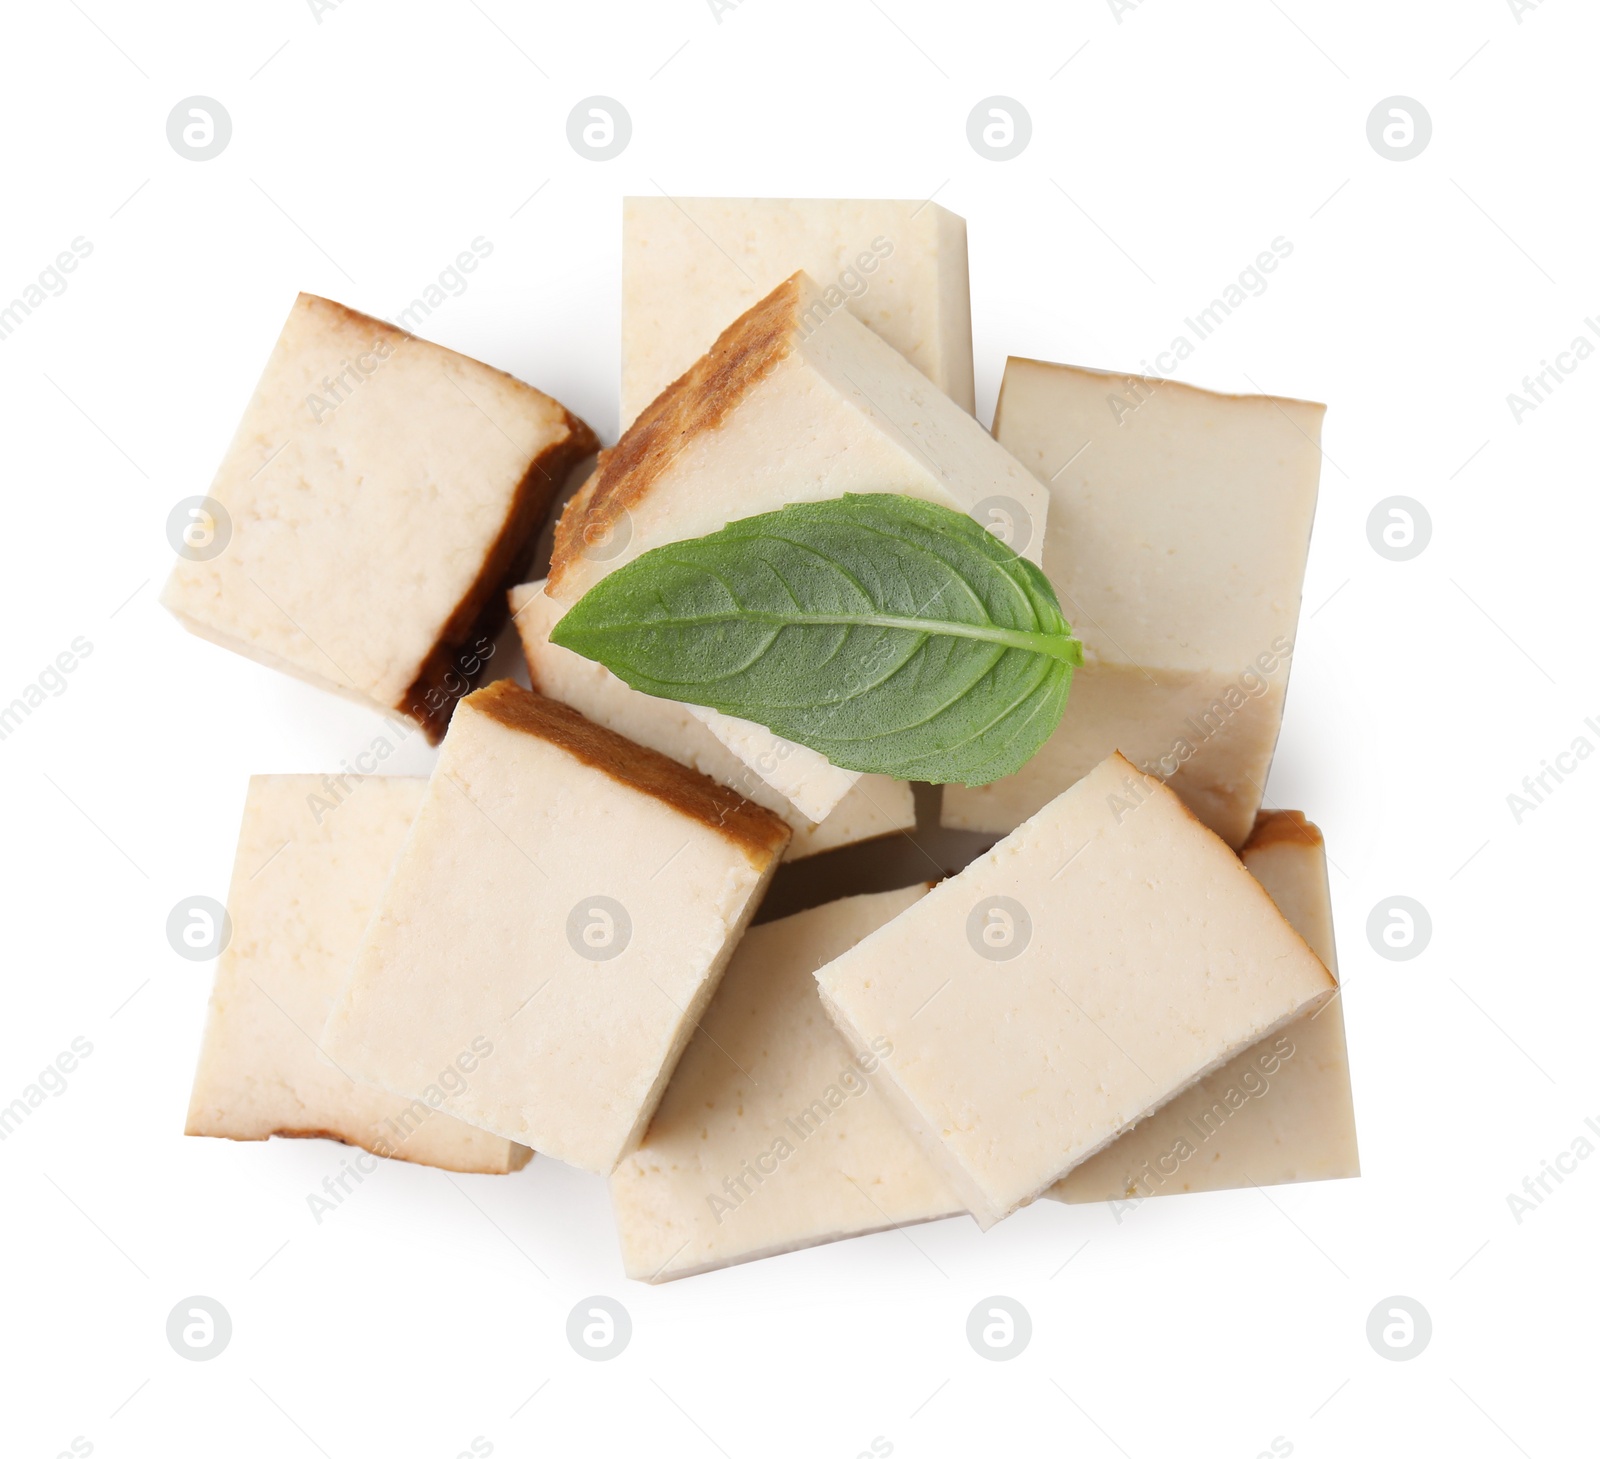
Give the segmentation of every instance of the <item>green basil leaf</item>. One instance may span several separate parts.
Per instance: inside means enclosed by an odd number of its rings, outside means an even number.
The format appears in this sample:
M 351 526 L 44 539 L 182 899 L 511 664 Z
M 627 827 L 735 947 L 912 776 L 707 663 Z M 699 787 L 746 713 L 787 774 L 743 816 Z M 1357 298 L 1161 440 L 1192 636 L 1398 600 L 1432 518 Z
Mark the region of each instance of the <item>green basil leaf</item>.
M 1063 712 L 1073 669 L 1083 656 L 1045 576 L 974 520 L 952 509 L 899 495 L 874 494 L 796 505 L 733 523 L 712 535 L 647 551 L 594 586 L 557 624 L 550 641 L 604 665 L 636 690 L 749 719 L 823 754 L 838 767 L 923 781 L 983 784 L 1018 770 L 1053 732 Z

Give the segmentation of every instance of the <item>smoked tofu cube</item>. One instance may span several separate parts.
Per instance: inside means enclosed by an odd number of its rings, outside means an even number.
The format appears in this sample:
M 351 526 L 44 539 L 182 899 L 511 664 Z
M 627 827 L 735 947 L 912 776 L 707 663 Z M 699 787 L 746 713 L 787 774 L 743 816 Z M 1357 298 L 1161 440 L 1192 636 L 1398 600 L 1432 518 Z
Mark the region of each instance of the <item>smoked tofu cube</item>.
M 926 887 L 850 897 L 757 926 L 746 934 L 654 1117 L 645 1141 L 611 1176 L 611 1193 L 628 1276 L 658 1282 L 849 1237 L 960 1213 L 965 1208 L 871 1086 L 879 1049 L 858 1060 L 835 1032 L 819 1001 L 814 971 L 916 902 Z
M 1007 364 L 996 412 L 995 437 L 1050 488 L 1043 566 L 1086 653 L 1056 734 L 1018 774 L 985 786 L 945 788 L 942 821 L 955 828 L 1003 833 L 1012 829 L 1116 750 L 1169 784 L 1202 821 L 1235 848 L 1248 836 L 1261 803 L 1283 711 L 1319 478 L 1322 406 L 1297 400 L 1217 394 L 1169 380 L 1131 378 L 1013 357 Z
M 1327 1001 L 1335 989 L 1333 978 L 1227 846 L 1201 824 L 1166 787 L 1115 754 L 975 862 L 817 974 L 824 1004 L 856 1053 L 885 1048 L 877 1082 L 981 1225 L 988 1226 L 1038 1194 L 1188 1086 Z
M 773 811 L 790 825 L 793 835 L 784 859 L 790 861 L 915 828 L 916 814 L 910 784 L 882 775 L 862 775 L 821 824 L 809 820 L 722 743 L 689 707 L 636 691 L 599 664 L 549 642 L 549 634 L 564 612 L 538 582 L 517 587 L 510 595 L 512 617 L 524 649 L 534 690 L 572 706 L 590 719 L 697 770 Z
M 1078 1167 L 1046 1193 L 1068 1203 L 1106 1201 L 1136 1205 L 1148 1196 L 1352 1177 L 1360 1174 L 1342 998 L 1336 997 L 1196 1083 Z M 1321 832 L 1296 811 L 1262 813 L 1239 857 L 1331 973 L 1337 974 L 1325 852 Z
M 204 542 L 176 561 L 161 600 L 186 628 L 203 638 L 373 707 L 407 714 L 437 743 L 457 699 L 483 669 L 505 616 L 505 591 L 526 577 L 538 530 L 571 468 L 598 445 L 589 428 L 552 398 L 502 372 L 325 299 L 302 293 L 292 310 L 209 492 L 225 515 L 197 523 Z
M 622 420 L 629 423 L 710 347 L 724 327 L 798 270 L 811 274 L 833 306 L 847 309 L 970 414 L 974 409 L 974 376 L 965 220 L 933 203 L 913 201 L 632 197 L 624 199 L 622 286 Z
M 569 503 L 558 524 L 547 592 L 563 606 L 572 606 L 594 584 L 652 548 L 707 535 L 734 521 L 800 502 L 830 500 L 854 492 L 905 494 L 1012 526 L 1017 550 L 1037 562 L 1043 539 L 1047 491 L 970 417 L 845 308 L 832 306 L 813 280 L 797 272 L 744 314 L 637 419 Z M 859 778 L 745 720 L 701 712 L 718 739 L 815 823 L 824 820 Z
M 401 1098 L 356 1080 L 321 1054 L 317 1040 L 423 796 L 426 780 L 408 777 L 328 778 L 306 775 L 270 775 L 250 780 L 228 901 L 233 936 L 220 954 L 185 1133 L 257 1141 L 275 1135 L 331 1138 L 381 1155 L 461 1171 L 502 1174 L 525 1165 L 532 1153 L 520 1144 L 462 1123 L 425 1098 Z M 466 1081 L 481 1051 L 466 1049 L 461 1064 L 435 1069 L 433 1082 L 442 1087 Z
M 668 758 L 592 723 L 568 707 L 502 680 L 460 701 L 414 823 L 326 1027 L 324 1046 L 352 1074 L 398 1093 L 415 1096 L 463 1051 L 489 1045 L 472 1076 L 444 1104 L 457 1117 L 589 1171 L 607 1173 L 638 1140 L 789 839 L 789 828 L 771 813 Z

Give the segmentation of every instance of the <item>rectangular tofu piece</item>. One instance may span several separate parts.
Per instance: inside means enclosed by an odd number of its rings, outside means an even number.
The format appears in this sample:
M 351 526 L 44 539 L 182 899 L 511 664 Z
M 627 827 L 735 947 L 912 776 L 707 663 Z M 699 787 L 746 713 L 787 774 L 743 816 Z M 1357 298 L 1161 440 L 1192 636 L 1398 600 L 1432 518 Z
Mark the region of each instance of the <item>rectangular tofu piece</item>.
M 1169 380 L 1138 379 L 1012 357 L 1007 364 L 993 426 L 997 439 L 1051 488 L 1043 565 L 1084 648 L 1085 664 L 1075 672 L 1066 714 L 1054 736 L 1019 774 L 985 786 L 945 788 L 943 824 L 996 833 L 1009 831 L 1116 750 L 1171 786 L 1199 818 L 1232 846 L 1243 844 L 1259 808 L 1281 721 L 1318 487 L 1323 406 L 1289 399 L 1218 394 Z
M 1341 997 L 1336 997 L 1184 1091 L 1052 1186 L 1047 1195 L 1068 1203 L 1109 1201 L 1138 1203 L 1147 1196 L 1354 1177 L 1360 1170 Z M 1297 811 L 1263 812 L 1239 857 L 1331 973 L 1337 972 L 1323 835 Z
M 320 1055 L 317 1040 L 423 796 L 426 780 L 407 777 L 341 777 L 337 787 L 317 775 L 268 775 L 250 779 L 228 900 L 232 936 L 220 954 L 186 1125 L 186 1134 L 259 1141 L 272 1136 L 329 1137 L 377 1154 L 460 1171 L 500 1174 L 523 1167 L 533 1153 L 518 1143 L 462 1123 L 425 1098 L 405 1099 L 358 1081 Z M 434 1071 L 444 1085 L 471 1077 L 481 1052 L 468 1048 L 460 1065 Z
M 622 421 L 630 422 L 712 345 L 721 330 L 785 279 L 801 269 L 817 280 L 830 307 L 847 309 L 970 414 L 974 409 L 974 375 L 965 220 L 933 203 L 869 200 L 629 197 L 624 199 L 622 282 Z
M 509 595 L 512 617 L 524 649 L 534 690 L 573 706 L 590 719 L 705 774 L 781 816 L 794 832 L 784 858 L 788 862 L 832 849 L 914 829 L 917 818 L 910 784 L 880 774 L 862 775 L 824 821 L 814 824 L 726 747 L 688 706 L 635 691 L 603 666 L 549 642 L 549 634 L 566 610 L 545 593 L 543 581 L 515 587 Z
M 351 1073 L 397 1092 L 414 1096 L 468 1048 L 491 1045 L 464 1087 L 450 1092 L 444 1106 L 460 1118 L 588 1170 L 606 1174 L 636 1142 L 790 838 L 784 822 L 709 779 L 587 720 L 569 707 L 502 680 L 460 701 L 412 829 L 328 1021 L 323 1045 Z
M 961 1213 L 965 1208 L 871 1086 L 878 1051 L 857 1060 L 835 1031 L 820 1004 L 813 971 L 916 902 L 927 887 L 850 897 L 750 929 L 676 1070 L 642 1145 L 611 1175 L 611 1193 L 628 1277 L 659 1282 L 840 1239 Z
M 987 1227 L 1035 1196 L 1181 1090 L 1330 998 L 1335 981 L 1227 846 L 1198 822 L 1171 791 L 1115 754 L 959 874 L 817 974 L 825 1007 L 857 1053 L 889 1045 L 876 1079 L 980 1223 Z
M 325 299 L 299 295 L 205 500 L 195 510 L 161 601 L 192 633 L 374 708 L 410 715 L 436 744 L 456 701 L 482 669 L 505 616 L 504 591 L 526 577 L 538 530 L 572 466 L 598 445 L 589 428 L 552 398 L 500 371 Z
M 831 500 L 852 492 L 909 494 L 990 521 L 1011 522 L 1017 550 L 1038 561 L 1047 504 L 1047 490 L 968 416 L 846 309 L 830 309 L 820 288 L 803 273 L 796 273 L 727 328 L 711 349 L 643 412 L 568 504 L 558 524 L 547 592 L 568 607 L 598 581 L 650 549 L 709 534 L 732 522 L 799 502 Z M 823 821 L 858 777 L 743 720 L 708 714 L 713 734 L 813 821 Z

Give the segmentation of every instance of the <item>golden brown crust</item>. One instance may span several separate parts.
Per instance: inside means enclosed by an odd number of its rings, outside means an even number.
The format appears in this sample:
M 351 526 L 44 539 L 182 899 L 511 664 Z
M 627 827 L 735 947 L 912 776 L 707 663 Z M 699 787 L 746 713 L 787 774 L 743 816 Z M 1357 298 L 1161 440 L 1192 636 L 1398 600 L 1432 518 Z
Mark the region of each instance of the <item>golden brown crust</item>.
M 782 854 L 792 833 L 788 825 L 771 812 L 696 771 L 591 721 L 570 706 L 519 686 L 512 680 L 501 680 L 469 696 L 470 705 L 506 727 L 541 738 L 622 783 L 657 798 L 680 813 L 697 820 L 741 848 L 753 865 L 763 869 Z
M 1311 848 L 1321 847 L 1324 843 L 1321 831 L 1299 811 L 1277 810 L 1259 812 L 1250 835 L 1240 850 L 1240 856 L 1277 844 L 1293 844 Z
M 430 743 L 437 744 L 443 736 L 456 703 L 482 676 L 488 664 L 486 651 L 503 629 L 509 612 L 507 593 L 527 577 L 539 533 L 554 497 L 575 464 L 599 445 L 590 427 L 563 408 L 567 435 L 537 455 L 514 493 L 501 530 L 484 559 L 478 575 L 446 623 L 398 707 L 421 725 Z
M 550 590 L 558 598 L 565 571 L 583 554 L 586 543 L 605 539 L 630 506 L 643 498 L 660 475 L 688 442 L 717 428 L 743 396 L 789 354 L 797 311 L 801 275 L 796 273 L 742 315 L 718 337 L 711 349 L 655 399 L 626 431 L 616 446 L 603 454 L 596 472 L 569 502 L 557 526 L 549 578 Z

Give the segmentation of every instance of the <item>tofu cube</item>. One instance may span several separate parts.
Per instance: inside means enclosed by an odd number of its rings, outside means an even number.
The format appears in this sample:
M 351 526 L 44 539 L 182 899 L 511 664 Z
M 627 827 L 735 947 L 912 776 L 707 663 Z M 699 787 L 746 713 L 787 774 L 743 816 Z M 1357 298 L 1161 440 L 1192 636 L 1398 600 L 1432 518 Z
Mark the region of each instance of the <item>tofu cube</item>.
M 505 591 L 526 577 L 538 530 L 572 466 L 598 446 L 591 430 L 551 397 L 499 371 L 321 297 L 299 295 L 209 492 L 227 518 L 205 525 L 205 544 L 179 556 L 161 600 L 189 631 L 258 661 L 387 712 L 397 710 L 415 719 L 436 744 L 460 695 L 483 670 L 505 616 Z
M 961 1213 L 963 1205 L 871 1086 L 879 1051 L 857 1060 L 835 1031 L 821 1005 L 813 972 L 917 901 L 927 887 L 850 897 L 754 927 L 747 933 L 670 1083 L 643 1144 L 611 1175 L 611 1193 L 628 1276 L 660 1282 L 848 1237 Z
M 733 522 L 793 503 L 834 499 L 851 492 L 902 493 L 1010 526 L 1016 549 L 1036 562 L 1043 542 L 1047 490 L 917 370 L 802 273 L 796 273 L 738 319 L 705 354 L 640 416 L 569 503 L 558 524 L 547 592 L 565 607 L 574 604 L 592 585 L 652 548 L 709 534 Z M 716 737 L 814 822 L 824 820 L 859 777 L 744 720 L 701 711 Z
M 502 1174 L 525 1165 L 533 1152 L 510 1140 L 464 1124 L 423 1098 L 405 1099 L 358 1081 L 322 1055 L 317 1041 L 425 791 L 425 779 L 405 777 L 342 778 L 334 787 L 316 775 L 253 776 L 249 785 L 228 901 L 233 936 L 220 955 L 185 1129 L 187 1134 L 260 1141 L 274 1135 L 331 1138 L 381 1155 L 459 1171 Z M 445 1084 L 471 1075 L 453 1067 L 434 1071 Z M 478 1056 L 468 1049 L 464 1063 L 470 1072 Z
M 1069 1203 L 1104 1201 L 1137 1203 L 1148 1196 L 1353 1177 L 1360 1173 L 1342 1000 L 1335 996 L 1313 1013 L 1294 1022 L 1190 1087 L 1053 1185 L 1047 1195 Z M 1263 813 L 1239 857 L 1331 973 L 1337 974 L 1325 852 L 1321 832 L 1297 811 Z
M 1005 371 L 993 429 L 998 440 L 1050 488 L 1043 566 L 1086 653 L 1074 677 L 1067 711 L 1054 736 L 1018 774 L 982 787 L 946 787 L 943 824 L 962 829 L 1007 833 L 1116 750 L 1169 784 L 1202 821 L 1235 848 L 1248 837 L 1261 802 L 1282 716 L 1319 479 L 1322 405 L 1264 396 L 1221 395 L 1169 380 L 1137 379 L 1013 357 Z
M 324 1046 L 351 1073 L 397 1092 L 415 1096 L 464 1050 L 484 1049 L 476 1071 L 444 1103 L 457 1117 L 585 1169 L 605 1174 L 637 1142 L 789 839 L 788 827 L 769 812 L 662 755 L 633 743 L 558 703 L 501 680 L 459 704 L 419 811 L 327 1025 Z
M 622 286 L 622 420 L 629 423 L 708 349 L 724 327 L 798 270 L 810 273 L 836 307 L 846 308 L 970 414 L 974 408 L 973 359 L 965 220 L 932 203 L 913 201 L 632 197 L 624 199 Z
M 565 610 L 545 593 L 543 581 L 513 588 L 509 601 L 535 690 L 574 707 L 590 719 L 699 771 L 774 812 L 790 826 L 793 834 L 784 858 L 787 862 L 915 828 L 916 813 L 910 784 L 882 775 L 862 775 L 821 824 L 812 822 L 725 746 L 689 707 L 635 691 L 602 665 L 549 642 L 549 634 Z
M 1034 1197 L 1180 1091 L 1330 998 L 1334 980 L 1227 846 L 1197 821 L 1171 791 L 1115 754 L 975 862 L 817 974 L 824 1005 L 858 1054 L 888 1045 L 878 1081 L 981 1225 L 988 1226 Z

